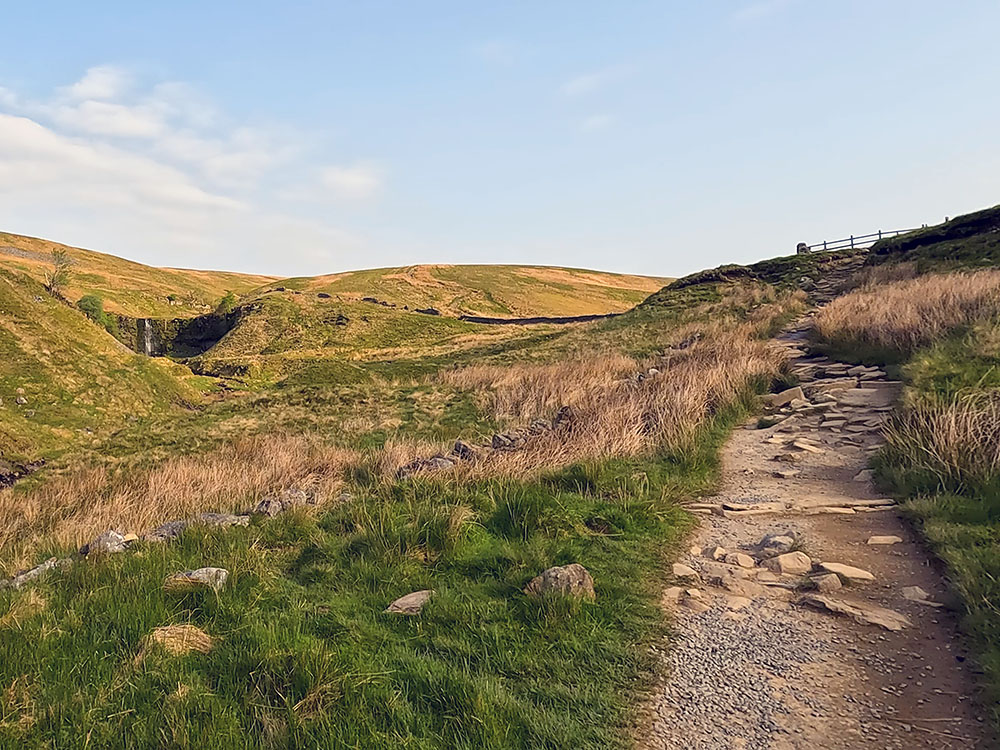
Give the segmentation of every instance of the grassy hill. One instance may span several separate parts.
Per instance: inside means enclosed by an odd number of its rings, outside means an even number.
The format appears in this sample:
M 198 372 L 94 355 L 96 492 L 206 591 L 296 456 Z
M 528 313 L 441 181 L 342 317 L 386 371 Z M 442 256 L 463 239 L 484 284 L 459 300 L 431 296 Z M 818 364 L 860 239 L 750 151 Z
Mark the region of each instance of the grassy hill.
M 369 297 L 401 307 L 416 308 L 435 308 L 445 315 L 456 316 L 464 314 L 501 317 L 568 316 L 620 312 L 630 308 L 671 280 L 665 278 L 637 276 L 559 267 L 500 265 L 417 265 L 405 267 L 362 270 L 309 278 L 288 279 L 274 285 L 309 293 L 326 293 L 345 301 L 358 300 Z
M 73 261 L 69 285 L 64 294 L 74 301 L 87 294 L 96 294 L 104 298 L 107 311 L 139 317 L 182 317 L 204 313 L 211 309 L 229 289 L 239 295 L 272 281 L 272 277 L 228 272 L 156 268 L 111 255 L 30 237 L 0 232 L 0 267 L 20 271 L 41 282 L 51 265 L 51 253 L 55 250 L 64 250 Z
M 127 349 L 76 309 L 49 295 L 40 283 L 27 275 L 0 268 L 0 467 L 0 473 L 6 473 L 3 464 L 17 464 L 98 439 L 131 419 L 168 409 L 171 405 L 196 403 L 201 399 L 190 371 L 168 360 L 145 358 Z
M 872 249 L 867 260 L 869 265 L 888 263 L 911 262 L 917 264 L 919 271 L 982 267 L 1000 265 L 1000 205 L 989 208 L 954 218 L 941 224 L 928 227 L 897 237 L 880 241 Z

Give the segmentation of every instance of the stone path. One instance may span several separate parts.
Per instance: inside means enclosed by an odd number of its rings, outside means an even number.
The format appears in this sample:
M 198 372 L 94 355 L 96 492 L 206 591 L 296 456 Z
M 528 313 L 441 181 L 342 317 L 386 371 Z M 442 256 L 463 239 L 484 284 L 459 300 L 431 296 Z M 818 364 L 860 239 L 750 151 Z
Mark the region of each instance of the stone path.
M 756 421 L 734 434 L 724 450 L 721 492 L 690 507 L 705 518 L 688 553 L 674 569 L 677 584 L 663 594 L 675 624 L 675 636 L 661 649 L 668 676 L 650 701 L 639 746 L 651 750 L 758 750 L 876 748 L 905 750 L 992 747 L 949 604 L 952 600 L 935 561 L 889 499 L 880 496 L 870 483 L 867 460 L 880 443 L 879 428 L 899 390 L 881 371 L 811 358 L 800 349 L 809 321 L 779 337 L 778 344 L 791 349 L 802 387 L 771 398 L 774 425 L 760 430 Z

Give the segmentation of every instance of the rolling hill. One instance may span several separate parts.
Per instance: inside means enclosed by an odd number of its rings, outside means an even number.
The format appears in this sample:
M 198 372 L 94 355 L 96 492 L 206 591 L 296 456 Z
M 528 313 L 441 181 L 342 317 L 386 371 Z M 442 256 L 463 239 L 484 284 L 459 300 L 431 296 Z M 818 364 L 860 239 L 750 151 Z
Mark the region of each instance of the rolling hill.
M 211 309 L 228 290 L 240 295 L 275 279 L 271 277 L 229 272 L 156 268 L 115 256 L 36 238 L 0 232 L 0 268 L 21 271 L 40 282 L 51 265 L 51 253 L 55 250 L 64 250 L 74 262 L 65 296 L 74 301 L 87 294 L 96 294 L 103 297 L 107 311 L 140 317 L 180 317 L 201 314 Z

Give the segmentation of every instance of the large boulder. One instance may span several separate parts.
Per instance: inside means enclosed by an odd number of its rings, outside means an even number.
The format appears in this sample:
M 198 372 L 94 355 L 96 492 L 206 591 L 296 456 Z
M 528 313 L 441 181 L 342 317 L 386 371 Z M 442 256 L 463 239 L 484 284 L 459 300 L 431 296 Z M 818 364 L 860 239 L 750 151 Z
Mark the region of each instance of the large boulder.
M 583 566 L 577 563 L 573 563 L 568 565 L 552 567 L 544 571 L 529 582 L 524 591 L 528 596 L 537 597 L 553 594 L 565 595 L 579 598 L 594 599 L 596 595 L 592 576 Z
M 792 551 L 767 559 L 764 563 L 765 567 L 773 572 L 785 575 L 803 575 L 809 572 L 812 567 L 812 562 L 810 558 L 800 551 Z
M 133 534 L 124 535 L 114 530 L 108 530 L 97 537 L 80 548 L 79 553 L 84 556 L 94 554 L 114 554 L 125 550 L 138 538 Z

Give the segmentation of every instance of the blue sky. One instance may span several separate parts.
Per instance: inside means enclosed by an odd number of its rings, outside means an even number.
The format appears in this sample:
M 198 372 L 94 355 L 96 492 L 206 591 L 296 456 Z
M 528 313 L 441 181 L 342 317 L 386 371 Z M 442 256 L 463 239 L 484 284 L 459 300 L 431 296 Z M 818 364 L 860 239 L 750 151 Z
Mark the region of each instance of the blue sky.
M 999 2 L 720 0 L 713 2 L 186 2 L 38 2 L 6 6 L 0 58 L 0 229 L 55 239 L 159 265 L 218 268 L 288 275 L 429 262 L 537 263 L 673 276 L 726 262 L 743 262 L 790 252 L 798 243 L 932 222 L 1000 202 Z

